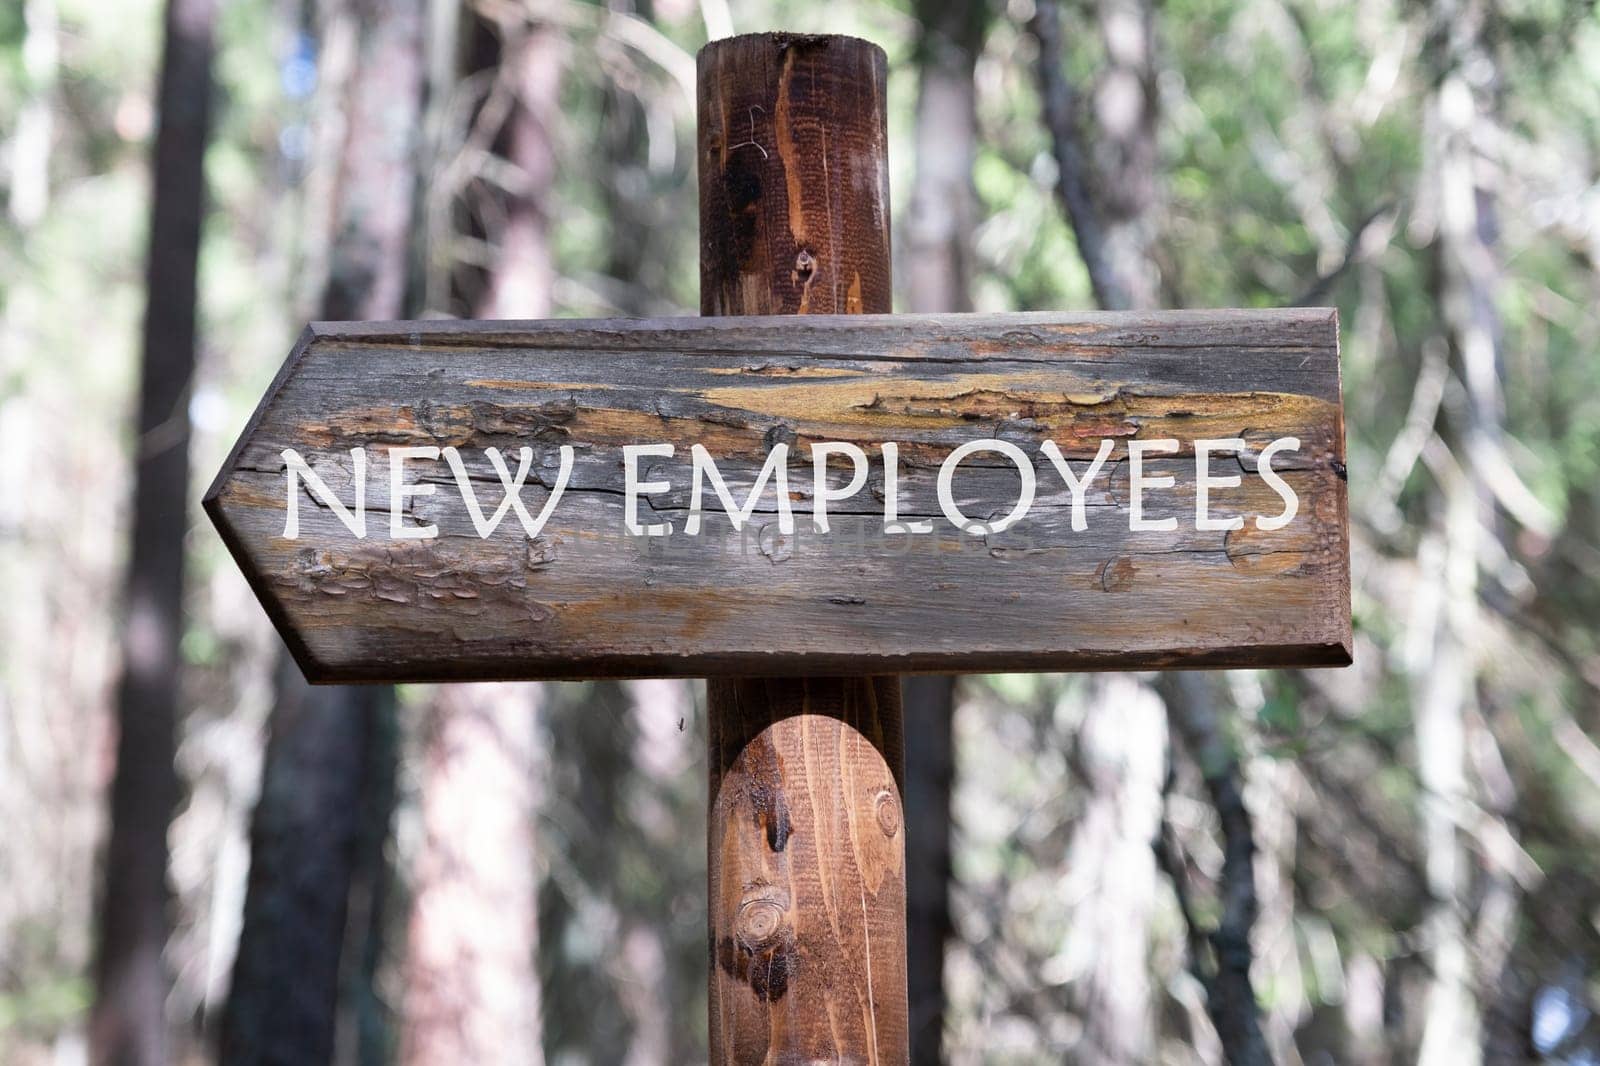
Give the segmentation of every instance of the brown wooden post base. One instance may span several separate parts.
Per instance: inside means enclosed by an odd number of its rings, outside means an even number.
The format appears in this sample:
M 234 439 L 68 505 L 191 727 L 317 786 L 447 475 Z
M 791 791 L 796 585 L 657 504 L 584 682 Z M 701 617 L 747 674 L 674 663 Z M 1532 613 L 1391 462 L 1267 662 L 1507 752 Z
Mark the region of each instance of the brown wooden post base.
M 908 1055 L 901 708 L 897 678 L 711 680 L 709 897 L 713 972 L 710 978 L 711 1062 L 905 1063 Z
M 708 825 L 711 1063 L 906 1063 L 908 1059 L 901 704 L 897 678 L 712 680 L 709 684 L 710 821 Z M 885 54 L 871 43 L 847 37 L 761 34 L 712 42 L 699 54 L 698 109 L 702 315 L 880 313 L 891 310 Z

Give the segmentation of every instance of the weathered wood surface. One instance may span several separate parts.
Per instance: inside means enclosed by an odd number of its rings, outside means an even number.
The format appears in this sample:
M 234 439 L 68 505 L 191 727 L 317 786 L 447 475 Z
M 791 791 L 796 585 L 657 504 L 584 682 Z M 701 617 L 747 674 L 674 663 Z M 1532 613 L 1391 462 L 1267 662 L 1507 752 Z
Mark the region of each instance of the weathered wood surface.
M 1346 663 L 1350 644 L 1343 435 L 1333 312 L 1291 311 L 929 316 L 454 324 L 342 324 L 311 327 L 205 503 L 310 678 L 321 680 L 1071 669 Z M 479 540 L 445 463 L 411 462 L 409 480 L 438 483 L 435 495 L 407 499 L 407 521 L 439 524 L 437 540 L 388 540 L 388 446 L 458 446 L 487 511 L 502 491 L 482 449 L 532 447 L 538 456 L 523 501 L 537 514 L 564 443 L 576 454 L 569 484 L 540 537 L 529 543 L 513 516 Z M 933 492 L 939 463 L 960 443 L 985 436 L 1012 441 L 1036 461 L 1037 497 L 1027 517 L 998 535 L 962 536 L 943 518 Z M 1273 462 L 1299 497 L 1299 515 L 1278 532 L 1259 531 L 1251 519 L 1282 510 L 1246 453 L 1241 487 L 1212 491 L 1213 516 L 1244 515 L 1246 528 L 1230 533 L 1195 530 L 1192 440 L 1240 436 L 1254 448 L 1277 437 L 1298 436 L 1302 448 Z M 707 491 L 708 520 L 699 537 L 686 537 L 691 444 L 705 444 L 740 502 L 773 443 L 790 442 L 790 486 L 797 536 L 777 536 L 773 488 L 765 490 L 746 551 Z M 1177 483 L 1143 494 L 1148 518 L 1178 517 L 1175 532 L 1129 532 L 1127 450 L 1121 442 L 1087 494 L 1087 530 L 1071 530 L 1071 494 L 1038 447 L 1052 439 L 1080 474 L 1103 439 L 1177 438 L 1184 451 L 1148 464 Z M 285 448 L 295 448 L 348 503 L 352 447 L 367 446 L 368 538 L 360 540 L 302 491 L 299 540 L 285 540 Z M 810 442 L 857 442 L 873 462 L 866 489 L 830 507 L 831 533 L 812 533 Z M 672 442 L 676 456 L 640 462 L 641 478 L 667 478 L 673 488 L 640 504 L 640 522 L 672 522 L 678 531 L 666 538 L 623 537 L 622 445 Z M 978 454 L 960 464 L 954 495 L 968 514 L 1009 509 L 1019 477 L 1003 456 Z M 899 441 L 901 518 L 934 520 L 935 534 L 861 539 L 882 524 L 882 441 Z M 782 625 L 764 624 L 753 607 L 781 609 Z
M 773 33 L 748 35 L 711 42 L 698 56 L 698 117 L 701 313 L 708 316 L 888 313 L 892 305 L 886 108 L 887 60 L 878 46 L 856 38 Z

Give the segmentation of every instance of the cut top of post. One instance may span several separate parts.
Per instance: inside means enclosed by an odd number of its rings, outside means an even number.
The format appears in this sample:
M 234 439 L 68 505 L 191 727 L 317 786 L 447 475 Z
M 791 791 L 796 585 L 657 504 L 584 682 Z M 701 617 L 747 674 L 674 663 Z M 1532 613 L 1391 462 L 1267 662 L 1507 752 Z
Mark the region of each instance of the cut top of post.
M 887 60 L 882 48 L 854 37 L 761 33 L 712 41 L 698 54 L 702 315 L 776 315 L 877 313 L 891 310 L 886 105 Z

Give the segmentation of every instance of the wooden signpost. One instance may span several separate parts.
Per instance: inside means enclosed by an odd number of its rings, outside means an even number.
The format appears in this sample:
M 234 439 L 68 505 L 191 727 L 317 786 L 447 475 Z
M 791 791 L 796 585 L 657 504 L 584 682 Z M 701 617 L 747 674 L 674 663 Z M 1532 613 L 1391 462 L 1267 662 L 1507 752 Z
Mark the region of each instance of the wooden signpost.
M 711 676 L 710 958 L 713 1061 L 906 1061 L 904 878 L 897 673 L 1347 664 L 1351 649 L 1346 498 L 1336 316 L 1329 310 L 886 316 L 889 288 L 883 52 L 853 38 L 758 35 L 713 43 L 700 56 L 700 134 L 703 311 L 708 315 L 805 316 L 662 320 L 325 324 L 309 327 L 206 497 L 204 506 L 312 681 L 659 676 Z
M 206 505 L 314 681 L 1016 670 L 1337 663 L 1348 657 L 1343 457 L 1335 326 L 1329 310 L 1091 315 L 829 316 L 780 325 L 767 318 L 595 322 L 323 324 L 310 328 Z

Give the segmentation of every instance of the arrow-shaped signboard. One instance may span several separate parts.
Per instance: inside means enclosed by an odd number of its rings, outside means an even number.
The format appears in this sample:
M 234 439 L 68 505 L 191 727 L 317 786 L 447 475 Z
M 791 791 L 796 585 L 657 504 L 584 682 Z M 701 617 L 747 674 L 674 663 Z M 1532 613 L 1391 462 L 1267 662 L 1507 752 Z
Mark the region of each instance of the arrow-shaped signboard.
M 308 676 L 316 681 L 1011 670 L 1346 664 L 1351 646 L 1344 439 L 1334 311 L 1249 311 L 312 325 L 305 333 L 205 499 L 205 506 Z

